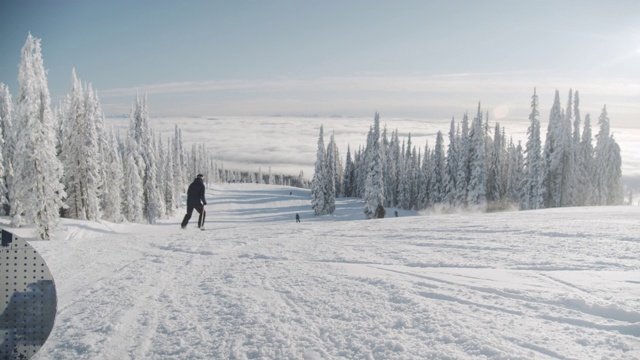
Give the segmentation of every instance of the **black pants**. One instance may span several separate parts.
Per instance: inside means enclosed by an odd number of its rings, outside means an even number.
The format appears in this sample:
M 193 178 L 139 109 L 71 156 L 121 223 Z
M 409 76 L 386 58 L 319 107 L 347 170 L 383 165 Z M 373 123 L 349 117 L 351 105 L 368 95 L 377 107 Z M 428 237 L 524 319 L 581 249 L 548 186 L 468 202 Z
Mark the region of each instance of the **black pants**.
M 181 226 L 185 228 L 190 219 L 192 215 L 194 209 L 199 213 L 198 228 L 202 228 L 204 224 L 206 213 L 202 204 L 199 204 L 195 206 L 187 206 L 187 212 L 183 219 Z

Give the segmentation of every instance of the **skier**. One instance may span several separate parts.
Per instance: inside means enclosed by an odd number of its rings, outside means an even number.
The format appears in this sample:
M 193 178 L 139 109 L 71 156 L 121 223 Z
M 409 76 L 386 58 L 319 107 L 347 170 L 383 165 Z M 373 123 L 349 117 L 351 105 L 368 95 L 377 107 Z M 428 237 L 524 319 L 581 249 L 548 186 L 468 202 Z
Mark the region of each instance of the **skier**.
M 187 212 L 181 224 L 181 228 L 185 229 L 191 217 L 194 209 L 199 212 L 198 228 L 203 229 L 206 213 L 203 206 L 208 204 L 205 199 L 205 191 L 204 178 L 202 174 L 198 174 L 194 181 L 190 185 L 187 192 Z
M 298 213 L 297 212 L 295 217 L 296 219 L 296 223 L 299 223 L 300 221 L 300 217 Z

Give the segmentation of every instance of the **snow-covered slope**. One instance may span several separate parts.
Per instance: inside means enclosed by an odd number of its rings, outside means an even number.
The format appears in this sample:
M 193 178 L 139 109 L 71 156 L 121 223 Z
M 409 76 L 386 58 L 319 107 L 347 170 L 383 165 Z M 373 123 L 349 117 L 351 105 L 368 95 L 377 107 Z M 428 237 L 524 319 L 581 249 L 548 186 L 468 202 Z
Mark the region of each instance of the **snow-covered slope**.
M 59 308 L 53 332 L 35 359 L 332 359 L 336 358 L 379 359 L 456 359 L 479 358 L 504 359 L 640 359 L 640 207 L 569 208 L 522 212 L 420 216 L 407 212 L 381 220 L 363 220 L 362 203 L 338 198 L 336 216 L 313 218 L 306 190 L 251 184 L 215 186 L 208 195 L 207 232 L 195 229 L 195 215 L 186 231 L 179 228 L 180 215 L 156 225 L 92 223 L 66 220 L 52 242 L 31 242 L 47 262 L 58 286 Z M 295 223 L 295 213 L 301 214 L 302 223 Z

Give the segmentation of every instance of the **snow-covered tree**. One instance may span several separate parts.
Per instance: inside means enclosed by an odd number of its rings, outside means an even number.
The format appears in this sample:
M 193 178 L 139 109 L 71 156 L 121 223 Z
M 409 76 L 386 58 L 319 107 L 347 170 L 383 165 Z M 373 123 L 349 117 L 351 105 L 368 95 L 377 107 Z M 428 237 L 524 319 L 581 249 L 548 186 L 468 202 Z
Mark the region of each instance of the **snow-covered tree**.
M 459 167 L 459 140 L 456 128 L 455 120 L 453 117 L 450 124 L 448 149 L 447 151 L 444 184 L 444 196 L 443 201 L 451 206 L 455 206 L 457 195 L 457 174 Z
M 543 156 L 544 160 L 544 176 L 543 180 L 544 196 L 544 203 L 545 207 L 549 207 L 570 206 L 572 198 L 571 193 L 573 183 L 572 179 L 573 163 L 571 122 L 571 111 L 563 112 L 560 103 L 559 93 L 556 89 L 554 103 L 551 110 L 545 143 Z M 571 101 L 567 107 L 567 109 L 571 109 Z
M 370 219 L 375 218 L 383 218 L 386 212 L 384 205 L 384 188 L 382 172 L 382 156 L 379 139 L 380 138 L 379 115 L 376 111 L 374 118 L 374 123 L 373 130 L 371 134 L 371 142 L 366 155 L 366 180 L 364 190 L 364 197 L 365 207 L 364 212 L 366 217 Z
M 311 206 L 313 209 L 316 216 L 327 214 L 326 209 L 326 189 L 325 182 L 326 184 L 325 175 L 326 175 L 325 168 L 325 149 L 323 135 L 323 127 L 321 124 L 317 145 L 318 143 L 314 173 L 311 186 Z
M 610 122 L 605 104 L 598 119 L 600 128 L 596 138 L 596 145 L 594 150 L 595 156 L 596 171 L 595 176 L 595 192 L 597 205 L 618 205 L 623 203 L 623 190 L 621 182 L 621 160 L 620 149 L 610 132 Z
M 430 194 L 431 180 L 433 172 L 433 163 L 430 148 L 427 140 L 424 149 L 424 155 L 422 161 L 419 177 L 420 177 L 420 187 L 417 196 L 417 200 L 418 208 L 421 209 L 427 208 L 430 204 L 429 205 L 430 198 Z
M 543 202 L 543 189 L 542 185 L 543 173 L 543 164 L 541 156 L 541 147 L 539 111 L 539 102 L 535 88 L 531 103 L 531 112 L 529 116 L 530 123 L 527 132 L 527 139 L 524 162 L 524 176 L 522 185 L 521 208 L 526 209 L 536 209 L 540 208 Z
M 578 154 L 576 165 L 577 165 L 577 177 L 578 181 L 577 186 L 577 194 L 576 205 L 583 206 L 593 205 L 595 200 L 595 190 L 594 186 L 595 176 L 594 151 L 592 140 L 592 132 L 591 128 L 590 115 L 586 113 L 583 129 L 577 154 Z
M 412 186 L 411 171 L 411 133 L 409 133 L 406 148 L 403 141 L 402 153 L 405 154 L 400 158 L 398 163 L 401 170 L 398 176 L 398 206 L 403 209 L 410 210 L 412 205 L 411 190 Z
M 325 183 L 325 210 L 327 214 L 333 214 L 335 210 L 336 186 L 336 182 L 335 182 L 337 170 L 337 162 L 336 158 L 337 154 L 337 147 L 335 143 L 335 138 L 332 132 L 325 156 L 325 165 L 324 169 L 325 173 L 324 179 Z
M 353 197 L 353 186 L 355 174 L 355 167 L 353 162 L 351 156 L 350 146 L 348 145 L 344 172 L 343 177 L 343 183 L 342 187 L 343 191 L 343 197 Z
M 63 134 L 65 141 L 62 145 L 62 161 L 64 168 L 64 183 L 67 195 L 66 202 L 68 208 L 67 213 L 68 217 L 84 220 L 96 221 L 101 217 L 99 195 L 103 177 L 102 166 L 102 157 L 99 146 L 95 120 L 97 116 L 96 112 L 96 106 L 91 88 L 84 89 L 73 68 L 72 73 L 72 88 L 67 100 L 66 118 L 64 119 Z
M 477 116 L 474 119 L 469 135 L 469 161 L 470 175 L 468 185 L 468 202 L 471 204 L 481 205 L 486 204 L 486 193 L 487 175 L 485 153 L 485 139 L 483 127 L 483 116 L 479 103 Z
M 508 158 L 506 190 L 506 201 L 510 204 L 519 204 L 521 200 L 521 191 L 520 187 L 524 180 L 524 159 L 522 147 L 520 141 L 516 147 L 511 139 L 508 148 Z
M 107 143 L 109 145 L 106 149 L 104 165 L 105 165 L 104 171 L 106 178 L 103 191 L 103 219 L 113 222 L 119 222 L 123 220 L 122 209 L 122 189 L 124 188 L 123 177 L 123 165 L 121 157 L 117 147 L 118 145 L 112 128 Z
M 140 165 L 145 166 L 139 154 L 138 146 L 134 138 L 134 134 L 130 131 L 127 137 L 123 164 L 124 168 L 124 191 L 123 198 L 124 202 L 123 211 L 126 219 L 132 222 L 141 222 L 144 217 L 143 209 L 144 203 L 144 189 L 139 167 Z
M 457 192 L 456 199 L 456 204 L 459 206 L 466 206 L 468 203 L 468 186 L 469 184 L 471 171 L 469 153 L 470 149 L 469 126 L 468 116 L 466 112 L 463 117 L 460 135 L 458 167 L 458 171 L 456 177 Z
M 27 223 L 35 223 L 37 236 L 42 239 L 50 239 L 52 229 L 58 221 L 60 208 L 64 206 L 62 199 L 66 196 L 60 181 L 63 173 L 62 166 L 56 156 L 56 150 L 54 120 L 50 105 L 50 98 L 41 51 L 40 40 L 29 34 L 22 51 L 18 80 L 20 85 L 15 110 L 15 129 L 16 143 L 13 162 L 15 171 L 14 178 L 19 180 L 12 184 L 15 190 L 11 206 L 15 210 L 12 223 L 17 226 Z
M 5 84 L 0 83 L 0 146 L 1 150 L 0 154 L 1 158 L 0 179 L 0 211 L 5 214 L 10 214 L 10 197 L 11 185 L 13 174 L 13 167 L 12 162 L 15 145 L 15 137 L 12 132 L 13 116 L 12 98 L 8 88 Z
M 431 200 L 430 203 L 434 205 L 440 203 L 444 200 L 444 193 L 445 185 L 444 183 L 446 171 L 445 166 L 445 155 L 443 135 L 441 131 L 437 131 L 435 147 L 433 153 L 433 169 L 430 186 L 430 196 Z
M 143 98 L 138 96 L 136 100 L 135 108 L 131 115 L 130 124 L 130 129 L 132 136 L 135 142 L 143 164 L 138 164 L 141 174 L 141 178 L 143 182 L 143 209 L 145 219 L 150 223 L 155 223 L 157 219 L 163 215 L 165 206 L 157 184 L 157 165 L 155 149 L 153 145 L 153 138 L 152 131 L 149 125 L 149 118 L 146 94 Z

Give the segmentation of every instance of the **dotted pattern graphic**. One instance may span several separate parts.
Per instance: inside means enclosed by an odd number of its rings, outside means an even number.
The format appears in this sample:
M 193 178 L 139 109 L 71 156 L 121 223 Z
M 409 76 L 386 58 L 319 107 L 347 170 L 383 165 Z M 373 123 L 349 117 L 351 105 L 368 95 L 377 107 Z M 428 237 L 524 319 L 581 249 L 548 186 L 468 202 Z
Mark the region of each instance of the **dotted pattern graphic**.
M 0 360 L 11 359 L 29 359 L 38 351 L 45 342 L 53 327 L 57 306 L 57 300 L 55 286 L 52 275 L 41 256 L 24 240 L 2 229 L 2 242 L 0 248 Z

